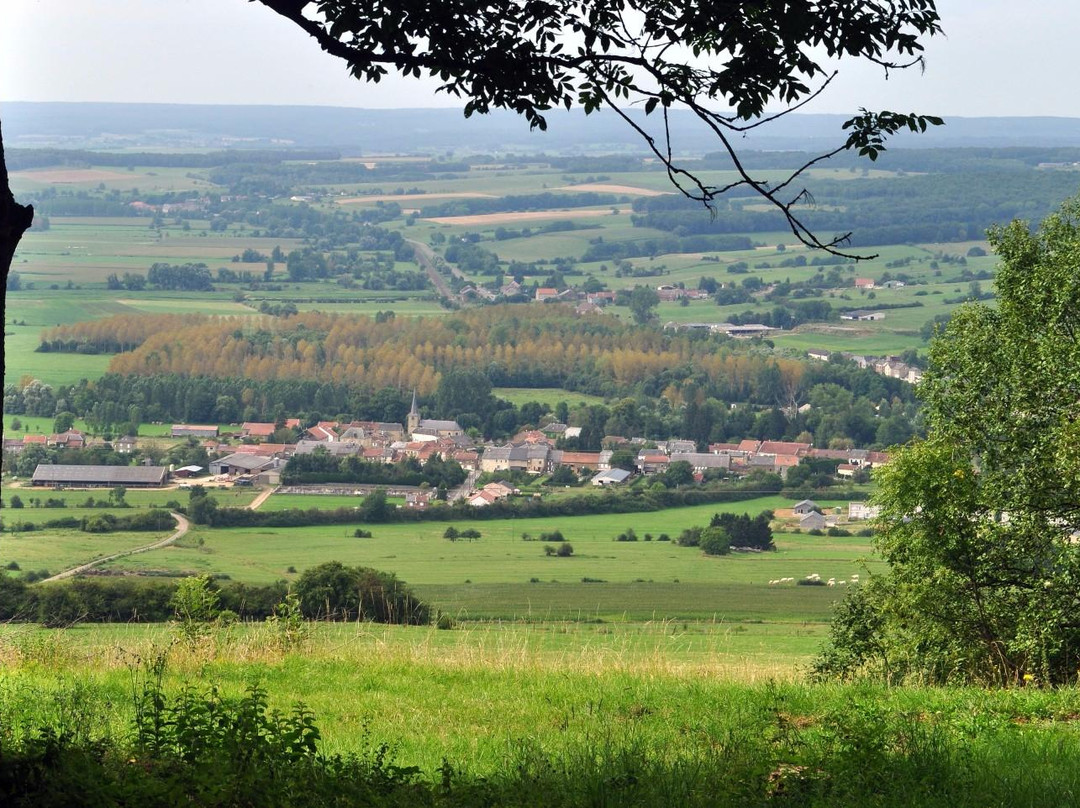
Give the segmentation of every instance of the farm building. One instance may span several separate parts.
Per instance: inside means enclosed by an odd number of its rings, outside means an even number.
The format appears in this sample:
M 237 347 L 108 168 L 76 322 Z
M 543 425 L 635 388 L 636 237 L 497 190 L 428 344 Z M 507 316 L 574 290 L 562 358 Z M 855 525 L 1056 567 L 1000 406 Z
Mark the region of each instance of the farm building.
M 617 485 L 626 482 L 633 474 L 625 469 L 612 469 L 607 471 L 601 472 L 592 477 L 590 482 L 593 486 L 602 487 L 610 485 Z
M 814 512 L 805 515 L 800 519 L 799 528 L 806 530 L 820 530 L 825 529 L 828 525 L 826 517 L 819 513 Z
M 875 321 L 885 319 L 885 315 L 883 311 L 860 310 L 855 310 L 841 313 L 841 319 L 853 321 Z
M 152 487 L 165 485 L 168 479 L 168 468 L 157 466 L 60 465 L 38 464 L 30 481 L 36 486 L 71 487 Z
M 792 509 L 793 513 L 800 516 L 806 515 L 811 513 L 820 512 L 820 507 L 813 501 L 808 499 L 798 502 Z
M 244 475 L 256 473 L 279 466 L 279 459 L 257 455 L 236 453 L 226 457 L 212 461 L 210 465 L 210 472 L 214 475 Z

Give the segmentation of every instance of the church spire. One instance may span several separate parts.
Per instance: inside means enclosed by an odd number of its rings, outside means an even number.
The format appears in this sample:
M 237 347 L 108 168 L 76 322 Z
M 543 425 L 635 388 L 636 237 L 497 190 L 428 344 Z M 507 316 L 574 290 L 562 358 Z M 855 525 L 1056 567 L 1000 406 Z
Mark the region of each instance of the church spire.
M 406 428 L 410 435 L 418 429 L 421 421 L 418 406 L 416 391 L 414 387 L 411 408 L 407 418 Z

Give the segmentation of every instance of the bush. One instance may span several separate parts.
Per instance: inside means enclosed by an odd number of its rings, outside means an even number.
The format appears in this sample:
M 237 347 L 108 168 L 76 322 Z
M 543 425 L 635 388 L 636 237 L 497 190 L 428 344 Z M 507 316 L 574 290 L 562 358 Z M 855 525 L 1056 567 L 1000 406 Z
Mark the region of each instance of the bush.
M 459 532 L 452 526 L 448 526 L 443 534 L 443 538 L 448 539 L 452 541 L 457 539 L 459 536 Z
M 354 537 L 359 538 L 372 538 L 373 536 L 372 532 L 367 530 L 358 528 L 354 532 Z
M 407 585 L 391 574 L 364 567 L 347 567 L 335 560 L 307 569 L 296 582 L 294 590 L 299 598 L 304 615 L 310 618 L 336 620 L 364 620 L 386 623 L 422 625 L 431 621 L 428 607 L 418 599 Z
M 710 527 L 703 530 L 700 537 L 700 546 L 703 552 L 707 555 L 724 555 L 729 553 L 731 548 L 731 538 L 725 529 L 718 527 Z
M 852 535 L 851 531 L 834 526 L 828 528 L 826 532 L 827 535 L 833 537 L 839 537 L 850 536 Z
M 557 548 L 556 555 L 559 557 L 568 557 L 573 556 L 574 550 L 571 544 L 567 543 L 563 543 Z

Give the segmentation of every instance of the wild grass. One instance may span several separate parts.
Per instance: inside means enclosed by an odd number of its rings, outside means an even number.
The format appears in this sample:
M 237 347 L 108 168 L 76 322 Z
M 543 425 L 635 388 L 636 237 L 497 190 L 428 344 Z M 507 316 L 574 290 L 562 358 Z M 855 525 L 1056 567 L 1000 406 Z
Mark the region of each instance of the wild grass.
M 20 627 L 0 630 L 0 715 L 7 766 L 34 752 L 43 725 L 57 738 L 51 766 L 92 741 L 140 764 L 133 773 L 111 775 L 133 784 L 144 773 L 190 781 L 188 790 L 205 787 L 216 769 L 243 780 L 251 771 L 209 755 L 214 746 L 189 747 L 191 764 L 164 766 L 132 729 L 137 695 L 151 693 L 159 707 L 143 706 L 175 717 L 159 731 L 183 725 L 196 740 L 206 711 L 236 710 L 231 726 L 245 727 L 261 713 L 252 695 L 285 714 L 299 700 L 321 733 L 315 764 L 337 773 L 333 755 L 353 755 L 369 764 L 349 770 L 379 788 L 364 803 L 375 805 L 627 805 L 1052 806 L 1071 804 L 1080 784 L 1080 691 L 1027 689 L 999 691 L 807 684 L 788 666 L 761 664 L 728 652 L 719 634 L 698 657 L 681 652 L 667 641 L 676 625 L 641 627 L 640 642 L 623 635 L 575 636 L 570 647 L 555 647 L 531 625 L 480 631 L 388 628 L 352 624 L 320 627 L 305 648 L 287 654 L 266 627 L 236 627 L 195 645 L 174 644 L 168 630 L 125 626 L 56 632 Z M 278 790 L 291 784 L 296 773 L 282 757 L 273 769 Z M 281 804 L 263 795 L 265 783 L 252 781 L 247 802 Z M 160 688 L 147 660 L 166 660 Z M 85 778 L 109 776 L 87 764 L 77 771 Z M 320 804 L 302 791 L 291 798 L 292 804 Z M 109 772 L 108 755 L 85 759 Z M 354 782 L 352 778 L 334 787 L 339 796 Z

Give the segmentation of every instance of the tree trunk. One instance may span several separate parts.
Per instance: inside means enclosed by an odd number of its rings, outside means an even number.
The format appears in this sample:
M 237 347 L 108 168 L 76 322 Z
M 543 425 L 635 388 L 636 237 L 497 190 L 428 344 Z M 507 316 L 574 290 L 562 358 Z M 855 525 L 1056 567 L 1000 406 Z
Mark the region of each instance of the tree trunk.
M 2 129 L 0 127 L 0 271 L 6 284 L 15 250 L 23 234 L 30 226 L 33 220 L 33 207 L 29 205 L 21 205 L 16 202 L 10 189 L 3 148 Z

